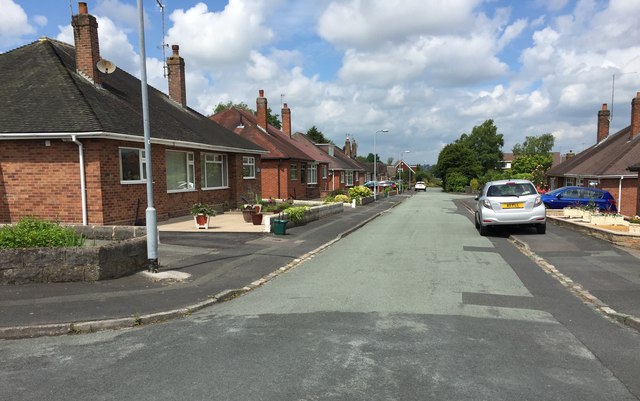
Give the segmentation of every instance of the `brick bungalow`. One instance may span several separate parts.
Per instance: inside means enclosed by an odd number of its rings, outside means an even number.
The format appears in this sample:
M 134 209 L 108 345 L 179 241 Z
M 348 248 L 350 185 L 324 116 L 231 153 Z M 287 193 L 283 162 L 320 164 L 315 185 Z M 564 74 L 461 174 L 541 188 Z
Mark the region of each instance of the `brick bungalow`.
M 326 144 L 317 144 L 315 145 L 328 155 L 329 159 L 329 173 L 327 187 L 329 192 L 339 190 L 346 191 L 351 187 L 364 184 L 367 172 L 367 168 L 351 157 L 357 156 L 357 147 L 354 149 L 348 137 L 345 144 L 344 151 L 332 143 Z
M 291 136 L 290 108 L 285 104 L 282 111 L 283 128 L 284 132 L 268 124 L 268 103 L 263 90 L 259 90 L 259 95 L 256 101 L 256 115 L 249 110 L 233 107 L 209 117 L 214 121 L 234 132 L 239 136 L 255 143 L 269 152 L 261 157 L 261 163 L 259 167 L 261 174 L 261 198 L 292 199 L 315 199 L 320 197 L 320 188 L 322 183 L 318 181 L 318 171 L 319 161 L 299 148 L 298 144 Z
M 61 222 L 104 225 L 132 225 L 144 219 L 146 206 L 146 169 L 140 80 L 120 69 L 103 73 L 96 67 L 100 59 L 97 20 L 88 11 L 86 3 L 80 2 L 78 14 L 71 17 L 76 47 L 49 38 L 45 38 L 0 55 L 0 80 L 3 94 L 0 98 L 0 223 L 13 223 L 26 216 L 32 215 Z M 241 197 L 249 191 L 260 193 L 260 174 L 256 171 L 254 180 L 243 177 L 243 168 L 259 166 L 264 149 L 217 124 L 187 106 L 184 85 L 184 61 L 179 55 L 179 48 L 174 46 L 172 56 L 168 58 L 170 97 L 151 87 L 148 92 L 154 203 L 158 221 L 188 214 L 191 205 L 197 202 L 234 206 L 241 202 Z
M 631 125 L 609 136 L 610 111 L 605 103 L 598 113 L 596 140 L 596 144 L 574 156 L 570 153 L 565 161 L 551 168 L 547 173 L 550 189 L 572 185 L 585 186 L 592 186 L 609 191 L 615 197 L 620 213 L 627 216 L 639 215 L 640 207 L 638 169 L 640 158 L 640 91 L 631 102 Z

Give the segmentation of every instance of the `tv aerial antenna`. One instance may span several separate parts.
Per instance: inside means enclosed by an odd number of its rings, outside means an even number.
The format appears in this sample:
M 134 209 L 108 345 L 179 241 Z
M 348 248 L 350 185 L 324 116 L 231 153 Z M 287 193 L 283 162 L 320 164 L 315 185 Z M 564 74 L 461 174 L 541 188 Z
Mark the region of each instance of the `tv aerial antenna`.
M 166 49 L 168 48 L 168 44 L 165 41 L 165 7 L 160 0 L 156 0 L 156 2 L 159 7 L 161 11 L 162 21 L 162 44 L 161 42 L 163 61 L 163 76 L 165 79 L 168 75 L 168 68 L 166 62 Z

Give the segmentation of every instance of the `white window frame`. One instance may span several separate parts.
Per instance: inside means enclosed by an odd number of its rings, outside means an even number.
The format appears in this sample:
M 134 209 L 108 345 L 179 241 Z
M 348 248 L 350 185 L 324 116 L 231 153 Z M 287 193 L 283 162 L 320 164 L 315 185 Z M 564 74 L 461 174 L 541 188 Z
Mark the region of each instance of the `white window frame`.
M 307 174 L 307 184 L 316 184 L 318 183 L 317 176 L 317 169 L 318 165 L 314 163 L 312 163 L 308 165 Z
M 186 175 L 183 188 L 173 189 L 169 189 L 169 184 L 168 180 L 170 175 L 168 163 L 167 164 L 165 159 L 167 193 L 190 192 L 195 191 L 195 157 L 193 152 L 182 151 L 174 150 L 170 150 L 166 149 L 166 154 L 172 153 L 177 154 L 185 154 L 185 160 Z
M 344 171 L 341 171 L 340 174 L 340 182 L 342 185 L 345 181 L 345 175 Z
M 322 167 L 322 177 L 323 179 L 327 179 L 328 175 L 328 166 L 325 164 L 323 164 Z
M 565 186 L 575 186 L 576 184 L 576 177 L 565 177 Z
M 200 156 L 201 158 L 201 187 L 203 190 L 222 189 L 228 188 L 228 170 L 227 155 L 219 153 L 209 153 L 201 152 Z M 221 170 L 221 185 L 215 186 L 211 185 L 208 181 L 208 168 L 216 166 Z M 243 159 L 243 165 L 244 163 L 244 157 Z
M 290 168 L 290 181 L 297 181 L 298 179 L 298 168 L 296 163 L 291 163 Z
M 135 184 L 146 183 L 146 155 L 144 149 L 124 147 L 120 147 L 119 150 L 120 179 L 120 184 Z M 124 151 L 137 151 L 139 161 L 138 165 L 139 173 L 139 179 L 124 179 L 124 173 L 122 153 Z
M 256 170 L 255 157 L 249 156 L 243 156 L 242 161 L 243 159 L 243 179 L 255 179 L 256 177 Z
M 353 186 L 354 178 L 354 172 L 351 170 L 347 171 L 346 172 L 346 186 Z

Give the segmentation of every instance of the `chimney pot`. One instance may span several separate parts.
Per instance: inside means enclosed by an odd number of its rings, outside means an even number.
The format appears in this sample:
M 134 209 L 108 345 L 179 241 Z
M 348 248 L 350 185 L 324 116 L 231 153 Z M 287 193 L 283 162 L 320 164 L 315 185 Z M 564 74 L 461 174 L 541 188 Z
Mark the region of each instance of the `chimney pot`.
M 637 92 L 636 98 L 632 99 L 631 106 L 631 117 L 630 136 L 630 140 L 640 136 L 640 92 Z
M 184 59 L 179 56 L 179 45 L 172 45 L 173 55 L 168 57 L 166 61 L 168 72 L 168 81 L 169 97 L 180 104 L 185 108 L 187 104 L 186 93 L 185 70 L 185 66 Z
M 607 103 L 602 104 L 602 109 L 598 111 L 597 130 L 597 134 L 596 143 L 600 143 L 603 140 L 607 138 L 609 134 L 610 122 L 610 118 L 611 112 L 607 108 Z
M 291 111 L 288 107 L 287 103 L 284 103 L 283 106 L 281 113 L 282 121 L 282 130 L 286 135 L 287 133 L 290 137 L 292 136 L 291 121 Z
M 96 65 L 100 58 L 98 34 L 98 24 L 96 18 L 92 15 L 88 14 L 88 10 L 86 2 L 79 2 L 79 11 L 77 15 L 72 16 L 72 23 L 74 35 L 75 53 L 76 71 L 97 85 L 101 85 L 101 76 Z
M 268 109 L 267 104 L 267 100 L 264 96 L 264 90 L 260 89 L 259 92 L 259 96 L 256 100 L 257 114 L 257 124 L 265 130 L 269 129 L 268 128 L 268 118 L 267 113 Z

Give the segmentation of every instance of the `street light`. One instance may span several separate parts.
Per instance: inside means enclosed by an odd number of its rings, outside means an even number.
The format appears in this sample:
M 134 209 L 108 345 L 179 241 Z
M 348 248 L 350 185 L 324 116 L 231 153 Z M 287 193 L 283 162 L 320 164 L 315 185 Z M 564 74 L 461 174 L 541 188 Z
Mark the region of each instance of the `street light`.
M 376 137 L 377 133 L 381 132 L 385 133 L 388 132 L 388 129 L 381 129 L 383 130 L 379 130 L 374 133 L 374 148 L 373 146 L 374 152 L 374 174 L 373 178 L 374 184 L 374 201 L 377 200 L 377 164 L 376 143 Z
M 401 186 L 400 190 L 402 191 L 403 187 L 401 183 L 402 183 L 402 177 L 400 173 L 404 169 L 400 170 L 400 169 L 403 162 L 403 154 L 407 153 L 411 153 L 410 152 L 409 150 L 404 150 L 406 151 L 401 152 L 399 156 L 399 185 Z

